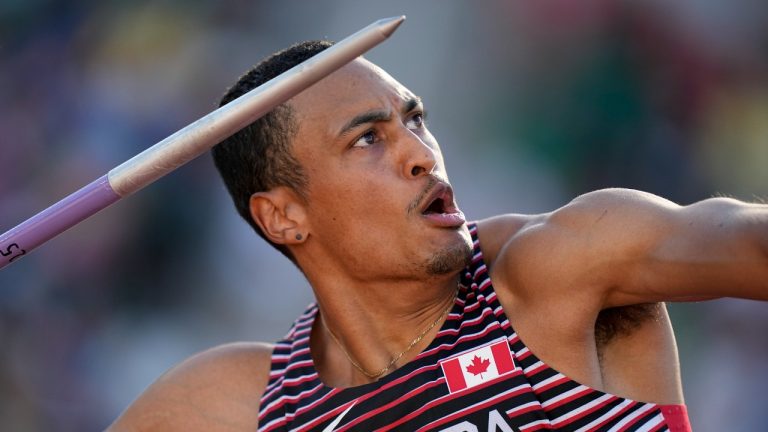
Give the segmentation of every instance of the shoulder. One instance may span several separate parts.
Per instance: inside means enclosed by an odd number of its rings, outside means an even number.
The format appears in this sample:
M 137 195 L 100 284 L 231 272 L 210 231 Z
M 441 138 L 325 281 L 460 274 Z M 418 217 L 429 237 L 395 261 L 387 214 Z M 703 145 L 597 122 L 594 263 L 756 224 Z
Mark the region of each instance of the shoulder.
M 585 222 L 582 217 L 607 216 L 609 211 L 615 212 L 620 215 L 630 215 L 636 218 L 645 216 L 656 217 L 668 210 L 681 207 L 666 199 L 650 193 L 631 189 L 611 188 L 598 190 L 578 196 L 569 203 L 552 213 L 552 221 L 567 224 Z
M 542 215 L 504 214 L 477 221 L 477 236 L 482 248 L 484 260 L 489 267 L 493 265 L 502 250 L 509 241 L 528 227 L 540 222 L 546 216 Z
M 194 355 L 171 369 L 145 390 L 107 430 L 112 432 L 135 431 L 191 431 L 196 430 L 217 431 L 256 430 L 258 416 L 259 401 L 268 382 L 271 354 L 274 347 L 269 344 L 248 342 L 222 345 Z
M 580 195 L 561 207 L 550 212 L 532 215 L 516 214 L 505 214 L 478 221 L 478 235 L 486 256 L 495 256 L 509 240 L 534 232 L 539 232 L 543 229 L 558 230 L 574 228 L 580 232 L 607 216 L 612 220 L 614 215 L 626 216 L 630 215 L 637 219 L 645 216 L 651 218 L 658 216 L 664 211 L 679 206 L 665 199 L 649 193 L 631 189 L 612 188 L 598 190 Z
M 506 279 L 507 283 L 519 289 L 527 287 L 539 297 L 542 292 L 539 285 L 545 284 L 549 287 L 571 287 L 576 280 L 582 280 L 591 286 L 600 287 L 610 285 L 609 277 L 631 261 L 633 257 L 648 249 L 649 243 L 655 236 L 647 235 L 665 225 L 661 222 L 676 204 L 649 193 L 628 189 L 600 189 L 579 196 L 552 212 L 535 215 L 502 215 L 478 222 L 478 234 L 486 261 L 496 279 Z M 585 281 L 586 276 L 605 280 Z

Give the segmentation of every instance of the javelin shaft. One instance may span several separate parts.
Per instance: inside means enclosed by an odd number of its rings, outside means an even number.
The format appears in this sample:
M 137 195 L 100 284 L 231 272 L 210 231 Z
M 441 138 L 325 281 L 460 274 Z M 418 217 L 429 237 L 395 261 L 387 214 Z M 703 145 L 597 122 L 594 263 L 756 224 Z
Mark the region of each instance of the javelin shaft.
M 5 267 L 57 235 L 117 201 L 139 190 L 207 151 L 215 145 L 267 113 L 274 108 L 387 39 L 404 20 L 405 16 L 379 20 L 339 42 L 331 47 L 231 102 L 192 123 L 122 164 L 112 169 L 108 173 L 8 231 L 0 236 L 0 268 Z

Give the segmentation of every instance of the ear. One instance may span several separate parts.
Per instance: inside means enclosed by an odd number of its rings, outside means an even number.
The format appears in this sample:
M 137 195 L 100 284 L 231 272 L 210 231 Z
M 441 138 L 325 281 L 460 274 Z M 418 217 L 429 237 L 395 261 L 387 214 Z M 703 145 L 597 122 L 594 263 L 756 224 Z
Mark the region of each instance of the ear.
M 299 244 L 305 241 L 309 233 L 306 224 L 306 211 L 304 202 L 291 188 L 280 186 L 264 192 L 258 192 L 252 195 L 249 202 L 251 217 L 270 241 L 279 244 Z

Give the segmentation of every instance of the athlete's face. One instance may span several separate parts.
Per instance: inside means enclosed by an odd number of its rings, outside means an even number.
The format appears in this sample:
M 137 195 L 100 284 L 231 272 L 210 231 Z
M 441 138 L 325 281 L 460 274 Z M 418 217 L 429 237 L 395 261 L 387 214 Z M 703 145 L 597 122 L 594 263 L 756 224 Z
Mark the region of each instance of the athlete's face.
M 440 148 L 424 123 L 424 109 L 420 99 L 382 70 L 368 61 L 358 59 L 291 100 L 298 126 L 293 146 L 294 154 L 307 173 L 308 184 L 306 209 L 310 239 L 323 249 L 323 256 L 358 278 L 411 278 L 419 275 L 449 274 L 461 269 L 471 252 L 471 241 L 463 215 L 456 204 L 447 177 Z

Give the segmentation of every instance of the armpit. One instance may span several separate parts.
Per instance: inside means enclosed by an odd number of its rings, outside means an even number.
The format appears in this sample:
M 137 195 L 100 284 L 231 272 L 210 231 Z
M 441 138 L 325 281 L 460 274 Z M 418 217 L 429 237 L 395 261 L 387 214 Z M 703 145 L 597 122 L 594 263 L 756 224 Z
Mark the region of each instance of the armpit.
M 595 340 L 598 350 L 616 338 L 629 335 L 643 323 L 650 319 L 657 320 L 661 318 L 663 303 L 649 303 L 634 305 L 610 308 L 602 310 L 598 315 L 595 325 Z

